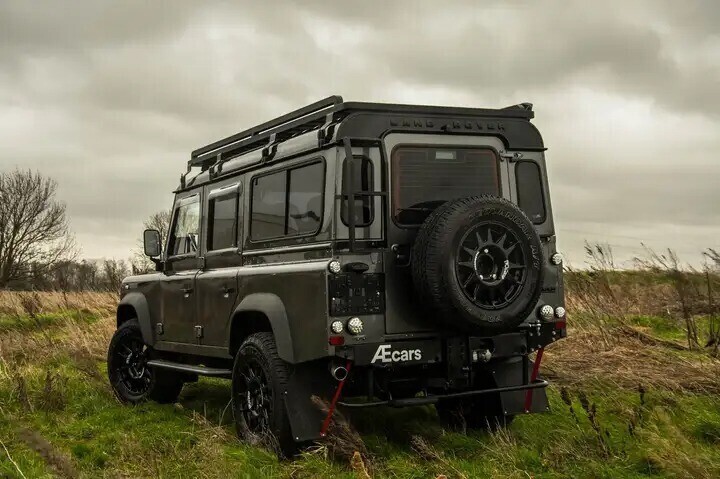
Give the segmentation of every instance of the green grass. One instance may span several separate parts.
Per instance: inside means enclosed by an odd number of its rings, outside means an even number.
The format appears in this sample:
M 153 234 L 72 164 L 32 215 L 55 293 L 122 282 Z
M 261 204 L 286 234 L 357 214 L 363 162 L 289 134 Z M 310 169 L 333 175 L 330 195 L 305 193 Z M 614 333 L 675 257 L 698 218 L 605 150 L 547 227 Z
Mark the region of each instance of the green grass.
M 597 381 L 567 391 L 555 386 L 548 390 L 552 413 L 519 417 L 508 430 L 498 433 L 471 432 L 466 435 L 442 431 L 432 407 L 405 409 L 377 409 L 354 413 L 351 420 L 362 435 L 372 457 L 373 477 L 412 478 L 433 478 L 442 473 L 452 477 L 536 477 L 540 478 L 689 477 L 720 477 L 720 398 L 707 395 L 682 394 L 650 388 L 645 392 L 617 388 L 609 382 Z M 133 408 L 116 402 L 105 380 L 104 362 L 61 349 L 50 354 L 23 355 L 21 363 L 13 364 L 13 356 L 0 356 L 0 438 L 14 461 L 27 478 L 55 476 L 62 467 L 71 467 L 81 477 L 231 477 L 356 478 L 346 461 L 334 461 L 318 449 L 291 461 L 279 461 L 273 453 L 240 443 L 234 436 L 228 404 L 230 383 L 219 380 L 204 380 L 186 386 L 177 405 L 144 404 Z M 0 477 L 22 477 L 0 446 Z M 429 449 L 419 452 L 410 445 L 413 437 L 421 437 Z M 44 323 L 56 334 L 62 334 L 62 321 Z M 38 437 L 49 444 L 50 450 L 38 445 Z
M 652 334 L 660 338 L 677 342 L 687 344 L 687 336 L 684 321 L 673 318 L 647 315 L 638 315 L 629 318 L 632 323 L 638 326 L 649 328 Z M 707 339 L 711 318 L 708 316 L 695 316 L 694 319 L 697 327 L 700 343 L 703 344 Z

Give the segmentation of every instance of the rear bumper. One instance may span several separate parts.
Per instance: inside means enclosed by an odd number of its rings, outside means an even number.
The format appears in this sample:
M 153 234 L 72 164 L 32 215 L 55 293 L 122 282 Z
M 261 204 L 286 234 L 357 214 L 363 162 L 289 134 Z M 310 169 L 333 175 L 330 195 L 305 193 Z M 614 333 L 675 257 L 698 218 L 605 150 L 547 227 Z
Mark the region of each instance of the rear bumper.
M 336 347 L 335 356 L 352 361 L 355 366 L 398 367 L 425 364 L 446 363 L 460 367 L 503 359 L 524 356 L 563 337 L 564 331 L 554 329 L 551 323 L 538 328 L 529 328 L 524 331 L 486 337 L 466 336 L 454 336 L 423 339 L 399 339 L 389 338 L 388 341 L 350 344 Z
M 361 402 L 351 402 L 339 401 L 338 404 L 349 408 L 361 408 L 382 406 L 401 407 L 434 404 L 442 400 L 458 399 L 477 396 L 485 394 L 502 393 L 507 393 L 537 389 L 542 389 L 547 387 L 549 383 L 545 380 L 540 379 L 528 384 L 522 384 L 514 386 L 499 387 L 495 388 L 466 391 L 444 394 L 436 394 L 419 397 L 381 401 Z

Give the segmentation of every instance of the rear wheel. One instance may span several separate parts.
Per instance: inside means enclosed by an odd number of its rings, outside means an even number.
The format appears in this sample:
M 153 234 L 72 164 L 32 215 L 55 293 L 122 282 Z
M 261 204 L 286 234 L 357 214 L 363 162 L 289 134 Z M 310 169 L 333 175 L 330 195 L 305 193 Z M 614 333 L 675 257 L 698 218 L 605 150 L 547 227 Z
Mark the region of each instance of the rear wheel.
M 122 324 L 116 331 L 111 340 L 108 351 L 107 365 L 109 381 L 114 392 L 120 401 L 132 404 L 136 404 L 150 399 L 160 403 L 171 403 L 176 401 L 183 387 L 183 377 L 171 371 L 159 370 L 146 366 L 152 350 L 144 343 L 139 324 L 135 318 Z
M 271 333 L 262 332 L 250 335 L 241 345 L 234 361 L 232 381 L 232 402 L 236 428 L 239 437 L 252 444 L 261 443 L 277 447 L 282 454 L 289 456 L 297 452 L 297 446 L 292 436 L 283 397 L 287 381 L 287 365 L 278 355 L 274 339 Z

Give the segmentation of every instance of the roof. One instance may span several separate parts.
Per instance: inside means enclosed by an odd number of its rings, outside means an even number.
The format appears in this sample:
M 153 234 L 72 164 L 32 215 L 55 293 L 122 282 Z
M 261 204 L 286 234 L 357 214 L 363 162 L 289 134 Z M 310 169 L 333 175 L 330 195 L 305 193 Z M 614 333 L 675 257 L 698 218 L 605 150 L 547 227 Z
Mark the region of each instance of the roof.
M 516 132 L 512 134 L 506 126 L 520 122 L 530 126 L 529 120 L 533 118 L 532 104 L 524 103 L 500 109 L 355 102 L 345 102 L 341 96 L 331 96 L 324 99 L 192 151 L 188 169 L 199 166 L 204 170 L 245 152 L 261 148 L 269 150 L 281 142 L 312 130 L 318 130 L 318 141 L 328 140 L 334 133 L 339 137 L 347 135 L 354 136 L 379 137 L 388 129 L 403 130 L 423 129 L 421 131 L 455 132 L 486 129 L 486 133 L 504 137 L 509 147 L 511 138 L 529 148 L 535 149 L 543 147 L 541 138 L 533 126 L 521 128 L 525 132 L 517 132 L 517 126 L 511 129 Z M 491 119 L 500 121 L 486 122 L 473 122 L 472 119 Z

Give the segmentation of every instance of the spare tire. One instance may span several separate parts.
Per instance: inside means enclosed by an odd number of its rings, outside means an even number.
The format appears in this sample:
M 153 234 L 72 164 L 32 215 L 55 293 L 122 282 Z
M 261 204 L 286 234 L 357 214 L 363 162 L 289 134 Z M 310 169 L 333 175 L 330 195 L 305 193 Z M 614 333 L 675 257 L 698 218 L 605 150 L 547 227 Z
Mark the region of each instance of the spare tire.
M 490 196 L 477 196 L 449 201 L 434 211 L 421 226 L 412 249 L 411 258 L 412 274 L 415 290 L 432 317 L 443 322 L 445 326 L 453 326 L 468 331 L 482 331 L 496 333 L 512 330 L 524 320 L 536 305 L 541 292 L 544 264 L 541 242 L 533 224 L 517 206 L 502 198 Z

